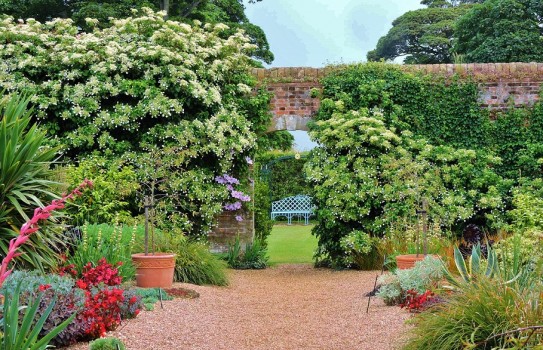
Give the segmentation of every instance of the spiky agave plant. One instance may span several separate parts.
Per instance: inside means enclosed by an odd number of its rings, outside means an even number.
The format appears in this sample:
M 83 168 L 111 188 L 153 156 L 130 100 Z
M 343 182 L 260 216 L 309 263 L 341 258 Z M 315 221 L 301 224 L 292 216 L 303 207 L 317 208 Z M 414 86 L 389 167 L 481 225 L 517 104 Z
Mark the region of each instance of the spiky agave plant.
M 454 259 L 456 267 L 460 277 L 460 280 L 453 275 L 444 265 L 444 276 L 452 286 L 452 288 L 457 288 L 461 287 L 462 283 L 470 283 L 475 281 L 482 276 L 489 278 L 493 277 L 499 273 L 499 269 L 496 254 L 494 250 L 487 246 L 487 257 L 485 260 L 482 253 L 480 244 L 473 246 L 471 254 L 466 261 L 458 247 L 454 247 Z
M 29 126 L 31 122 L 32 109 L 28 108 L 30 98 L 13 95 L 0 100 L 0 250 L 0 254 L 7 254 L 9 240 L 16 236 L 21 225 L 29 219 L 35 207 L 43 207 L 43 201 L 49 201 L 55 197 L 50 190 L 55 183 L 49 180 L 49 168 L 56 154 L 56 150 L 45 146 L 46 134 L 35 124 Z M 56 263 L 55 253 L 52 247 L 57 246 L 62 242 L 61 238 L 49 228 L 45 228 L 32 237 L 32 244 L 25 245 L 22 249 L 25 254 L 19 258 L 19 262 L 27 267 L 42 270 Z

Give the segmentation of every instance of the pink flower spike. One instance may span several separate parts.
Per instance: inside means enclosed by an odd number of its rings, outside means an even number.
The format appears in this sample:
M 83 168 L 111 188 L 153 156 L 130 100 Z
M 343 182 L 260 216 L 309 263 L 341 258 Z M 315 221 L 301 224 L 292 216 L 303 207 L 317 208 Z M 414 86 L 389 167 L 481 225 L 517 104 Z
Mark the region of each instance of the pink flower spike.
M 18 236 L 10 241 L 8 251 L 6 255 L 3 259 L 0 266 L 0 288 L 7 277 L 8 277 L 12 270 L 7 270 L 8 266 L 12 259 L 21 255 L 23 253 L 17 252 L 17 249 L 29 239 L 29 236 L 39 230 L 38 222 L 47 219 L 51 216 L 51 212 L 55 210 L 64 208 L 66 199 L 72 199 L 76 195 L 80 195 L 81 191 L 80 190 L 86 187 L 92 187 L 92 182 L 86 179 L 82 183 L 67 196 L 63 195 L 61 199 L 53 200 L 50 205 L 49 205 L 44 208 L 35 208 L 34 215 L 31 220 L 22 225 Z
M 4 281 L 11 273 L 14 270 L 12 269 L 6 271 L 0 275 L 0 280 Z
M 25 230 L 21 229 L 20 234 L 21 235 L 27 236 L 38 231 L 39 229 L 39 227 L 35 227 L 33 228 L 29 228 Z
M 15 246 L 17 247 L 23 244 L 30 238 L 29 235 L 19 235 L 16 239 L 14 245 Z

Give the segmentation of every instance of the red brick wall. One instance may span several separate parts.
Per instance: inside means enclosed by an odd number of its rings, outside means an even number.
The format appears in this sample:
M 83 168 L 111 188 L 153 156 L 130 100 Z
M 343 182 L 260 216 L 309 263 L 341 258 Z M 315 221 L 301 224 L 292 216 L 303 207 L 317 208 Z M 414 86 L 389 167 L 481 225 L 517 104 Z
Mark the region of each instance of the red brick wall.
M 512 101 L 516 106 L 531 105 L 540 98 L 540 87 L 543 82 L 543 63 L 490 63 L 488 64 L 470 64 L 404 65 L 400 67 L 404 70 L 410 72 L 418 72 L 448 77 L 455 75 L 462 77 L 470 77 L 479 83 L 481 94 L 480 99 L 481 107 L 496 110 L 505 109 Z M 273 123 L 269 130 L 306 130 L 305 126 L 309 120 L 319 108 L 319 100 L 310 97 L 311 88 L 320 88 L 319 79 L 325 76 L 335 68 L 319 68 L 293 67 L 288 68 L 253 69 L 252 73 L 261 81 L 266 82 L 268 89 L 273 95 L 270 107 L 273 115 Z

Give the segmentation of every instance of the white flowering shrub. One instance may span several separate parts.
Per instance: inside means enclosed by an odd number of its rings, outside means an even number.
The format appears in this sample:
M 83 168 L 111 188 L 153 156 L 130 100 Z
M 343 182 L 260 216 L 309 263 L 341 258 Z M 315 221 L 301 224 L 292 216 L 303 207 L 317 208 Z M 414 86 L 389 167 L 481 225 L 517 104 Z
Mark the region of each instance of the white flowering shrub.
M 317 223 L 312 232 L 320 239 L 316 255 L 317 263 L 339 267 L 349 265 L 347 245 L 350 232 L 361 231 L 373 238 L 383 238 L 392 227 L 405 228 L 415 227 L 418 222 L 417 210 L 421 210 L 421 200 L 426 199 L 428 206 L 427 215 L 429 224 L 442 228 L 442 232 L 449 232 L 469 221 L 486 220 L 497 227 L 502 223 L 504 200 L 499 190 L 504 187 L 504 181 L 493 169 L 500 160 L 487 154 L 481 154 L 473 150 L 459 149 L 448 146 L 433 146 L 424 139 L 415 137 L 409 130 L 402 131 L 386 125 L 385 117 L 380 110 L 363 108 L 357 111 L 346 111 L 342 103 L 326 99 L 321 103 L 321 113 L 326 113 L 327 120 L 323 118 L 313 124 L 310 136 L 319 143 L 304 167 L 313 191 L 313 201 L 317 207 Z
M 9 17 L 0 21 L 0 89 L 23 92 L 31 95 L 38 121 L 45 128 L 56 144 L 61 146 L 66 157 L 76 160 L 94 154 L 111 158 L 120 158 L 129 166 L 133 166 L 145 182 L 149 167 L 162 167 L 169 181 L 162 181 L 160 191 L 175 194 L 183 198 L 174 207 L 181 228 L 189 232 L 207 230 L 214 216 L 228 199 L 228 191 L 214 180 L 217 175 L 229 174 L 241 177 L 247 168 L 245 159 L 253 153 L 257 134 L 264 132 L 269 121 L 266 97 L 251 93 L 255 79 L 249 75 L 249 52 L 253 46 L 241 31 L 222 39 L 226 26 L 195 23 L 191 25 L 163 19 L 163 14 L 144 9 L 132 17 L 113 21 L 110 28 L 80 34 L 72 21 L 59 19 L 43 24 L 31 19 L 22 24 Z M 88 25 L 96 25 L 96 20 L 88 19 Z

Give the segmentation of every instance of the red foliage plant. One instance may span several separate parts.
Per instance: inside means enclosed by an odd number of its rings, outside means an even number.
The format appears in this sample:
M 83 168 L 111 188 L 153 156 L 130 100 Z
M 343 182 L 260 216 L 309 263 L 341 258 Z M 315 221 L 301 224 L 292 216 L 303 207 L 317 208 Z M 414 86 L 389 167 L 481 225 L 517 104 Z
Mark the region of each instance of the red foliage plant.
M 98 264 L 95 268 L 89 263 L 85 266 L 81 278 L 76 281 L 76 286 L 84 291 L 86 296 L 85 309 L 80 316 L 86 323 L 87 327 L 85 332 L 89 338 L 96 338 L 105 335 L 106 331 L 115 329 L 121 323 L 121 305 L 124 299 L 123 290 L 117 287 L 122 281 L 117 269 L 107 262 L 105 258 L 99 260 Z
M 403 308 L 405 307 L 411 312 L 419 312 L 423 310 L 434 303 L 438 299 L 436 295 L 432 292 L 428 290 L 421 294 L 420 294 L 415 290 L 412 289 L 407 291 L 407 294 L 405 302 L 399 305 Z

